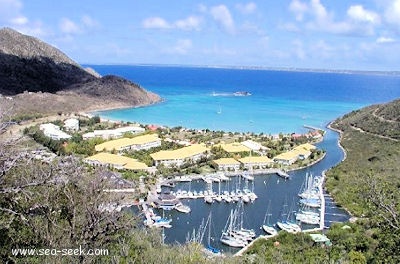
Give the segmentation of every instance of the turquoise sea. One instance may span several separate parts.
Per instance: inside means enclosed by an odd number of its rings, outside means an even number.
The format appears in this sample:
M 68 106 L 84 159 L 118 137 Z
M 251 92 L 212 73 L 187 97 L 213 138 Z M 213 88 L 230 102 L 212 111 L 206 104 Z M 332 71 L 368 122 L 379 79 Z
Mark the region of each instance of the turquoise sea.
M 99 112 L 101 116 L 116 120 L 135 121 L 147 124 L 155 124 L 171 126 L 182 126 L 192 128 L 246 132 L 253 132 L 271 134 L 282 132 L 302 132 L 304 124 L 320 127 L 324 127 L 330 121 L 348 112 L 369 104 L 386 102 L 400 96 L 400 76 L 394 75 L 345 74 L 333 73 L 276 71 L 266 70 L 157 66 L 112 66 L 88 65 L 103 75 L 113 74 L 122 76 L 161 96 L 165 102 L 147 107 Z M 232 96 L 236 91 L 245 91 L 250 92 L 252 96 Z
M 162 96 L 165 101 L 159 104 L 147 107 L 99 112 L 99 114 L 110 119 L 171 126 L 182 126 L 192 128 L 246 132 L 256 132 L 268 134 L 296 132 L 305 131 L 304 124 L 324 128 L 328 122 L 348 112 L 370 104 L 386 102 L 400 97 L 400 76 L 276 71 L 236 69 L 173 67 L 149 66 L 90 66 L 103 75 L 110 74 L 121 75 Z M 326 151 L 326 157 L 320 162 L 306 169 L 289 172 L 291 180 L 284 180 L 273 174 L 257 176 L 254 182 L 254 190 L 259 198 L 253 203 L 244 205 L 244 226 L 255 230 L 258 235 L 264 234 L 260 227 L 263 222 L 269 201 L 271 201 L 271 224 L 283 218 L 283 208 L 286 203 L 295 212 L 299 207 L 299 192 L 307 174 L 320 175 L 324 171 L 339 163 L 345 157 L 338 145 L 338 133 L 328 130 L 324 140 L 316 146 Z M 219 242 L 219 237 L 226 224 L 231 209 L 235 209 L 238 204 L 219 203 L 207 204 L 202 199 L 184 200 L 183 203 L 190 206 L 192 210 L 189 215 L 174 211 L 156 212 L 172 219 L 172 228 L 165 230 L 165 243 L 184 243 L 188 235 L 200 226 L 212 211 L 212 227 L 211 242 L 212 246 L 222 249 L 224 253 L 235 253 L 237 249 L 226 247 Z M 342 222 L 349 219 L 349 215 L 332 200 L 329 194 L 325 194 L 326 200 L 324 226 L 328 227 L 335 222 Z M 177 184 L 176 189 L 196 191 L 205 190 L 206 186 L 201 180 Z M 234 178 L 230 182 L 221 184 L 221 190 L 230 190 L 239 185 L 239 178 Z M 250 96 L 233 96 L 236 91 L 248 91 Z M 219 187 L 215 182 L 212 188 L 216 192 Z M 314 226 L 302 225 L 303 230 Z

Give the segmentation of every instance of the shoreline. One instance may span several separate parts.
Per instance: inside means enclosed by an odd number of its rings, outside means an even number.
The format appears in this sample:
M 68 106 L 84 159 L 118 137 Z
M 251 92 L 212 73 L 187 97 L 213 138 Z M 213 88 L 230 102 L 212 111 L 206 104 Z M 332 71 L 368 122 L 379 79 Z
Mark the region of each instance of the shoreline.
M 342 162 L 346 160 L 347 158 L 347 152 L 344 147 L 343 147 L 341 143 L 343 135 L 343 131 L 340 130 L 332 127 L 332 125 L 335 120 L 332 121 L 328 123 L 327 128 L 338 133 L 339 133 L 338 146 L 343 152 L 344 154 L 343 160 L 342 158 L 341 162 Z
M 122 104 L 116 103 L 117 104 L 113 106 L 103 107 L 98 107 L 85 109 L 81 111 L 77 112 L 84 115 L 89 115 L 93 113 L 107 111 L 117 110 L 133 108 L 139 108 L 151 106 L 156 105 L 162 103 L 166 101 L 165 99 L 162 99 L 159 101 L 147 104 L 133 105 L 125 105 L 123 102 Z
M 338 129 L 332 127 L 332 125 L 335 120 L 332 120 L 327 126 L 327 128 L 339 134 L 339 138 L 337 144 L 339 148 L 343 151 L 344 155 L 342 159 L 336 166 L 343 162 L 347 159 L 347 152 L 343 146 L 341 144 L 342 139 L 343 135 L 344 132 Z M 349 209 L 348 209 L 341 204 L 336 204 L 345 210 L 349 215 L 350 217 L 349 222 L 353 222 L 351 221 L 357 220 Z M 332 168 L 333 167 L 330 168 L 323 171 L 324 177 L 324 182 L 325 182 L 328 176 L 325 174 L 328 173 Z M 335 197 L 331 195 L 328 188 L 327 189 L 324 183 L 323 187 L 326 193 L 328 193 L 335 201 Z

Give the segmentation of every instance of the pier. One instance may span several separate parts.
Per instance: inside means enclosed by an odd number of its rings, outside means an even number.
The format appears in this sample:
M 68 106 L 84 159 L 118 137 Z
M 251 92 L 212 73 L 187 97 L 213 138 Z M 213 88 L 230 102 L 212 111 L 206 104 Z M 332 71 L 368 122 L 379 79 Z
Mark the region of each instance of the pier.
M 305 125 L 304 123 L 303 127 L 306 128 L 314 130 L 326 131 L 324 129 L 312 126 L 308 125 Z
M 325 197 L 323 193 L 323 183 L 325 179 L 325 169 L 322 173 L 322 179 L 319 183 L 319 196 L 321 200 L 320 217 L 320 222 L 319 227 L 314 228 L 312 229 L 302 230 L 303 233 L 309 233 L 321 231 L 325 228 Z M 260 235 L 250 243 L 237 252 L 234 256 L 242 256 L 253 244 L 254 243 L 260 239 L 265 239 L 265 240 L 275 237 L 271 235 L 267 236 L 268 235 Z

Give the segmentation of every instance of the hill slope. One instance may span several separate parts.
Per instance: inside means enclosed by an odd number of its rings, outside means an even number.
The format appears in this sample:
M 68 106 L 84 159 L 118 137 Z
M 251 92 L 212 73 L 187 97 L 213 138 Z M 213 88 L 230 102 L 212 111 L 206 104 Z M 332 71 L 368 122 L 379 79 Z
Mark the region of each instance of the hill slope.
M 335 121 L 331 126 L 342 131 L 342 136 L 341 143 L 347 152 L 347 159 L 336 167 L 328 172 L 327 186 L 328 190 L 332 193 L 338 202 L 350 210 L 354 215 L 371 217 L 376 214 L 375 207 L 370 204 L 373 199 L 373 192 L 377 191 L 372 189 L 382 185 L 395 186 L 400 186 L 400 123 L 398 119 L 400 115 L 400 99 L 385 104 L 369 106 L 360 110 L 354 111 Z M 399 195 L 399 187 L 397 190 L 388 201 Z
M 152 104 L 162 100 L 159 96 L 147 91 L 136 84 L 118 77 L 112 76 L 101 77 L 93 71 L 83 69 L 80 65 L 69 58 L 61 51 L 36 38 L 24 35 L 10 28 L 2 28 L 0 32 L 0 94 L 15 96 L 14 100 L 17 112 L 27 112 L 35 111 L 45 113 L 52 113 L 62 111 L 72 111 L 100 108 L 106 103 L 107 108 L 135 106 Z M 31 93 L 23 93 L 26 91 Z
M 9 28 L 0 29 L 0 93 L 7 95 L 14 95 L 25 91 L 38 92 L 36 91 L 49 92 L 55 92 L 61 90 L 70 85 L 95 80 L 95 76 L 86 71 L 60 51 L 36 38 L 21 34 Z

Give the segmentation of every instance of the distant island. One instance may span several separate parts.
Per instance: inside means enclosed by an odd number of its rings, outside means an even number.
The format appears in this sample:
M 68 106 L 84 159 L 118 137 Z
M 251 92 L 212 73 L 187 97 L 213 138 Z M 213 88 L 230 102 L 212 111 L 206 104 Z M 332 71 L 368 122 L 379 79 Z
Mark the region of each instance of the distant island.
M 272 71 L 304 72 L 327 73 L 347 74 L 380 75 L 400 75 L 400 71 L 386 71 L 362 70 L 340 69 L 333 69 L 311 68 L 284 67 L 278 67 L 256 66 L 245 66 L 223 65 L 205 65 L 183 64 L 123 64 L 125 65 L 149 67 L 153 66 L 160 67 L 174 67 L 197 68 L 205 68 L 226 69 L 249 70 Z M 114 65 L 113 63 L 108 65 Z

